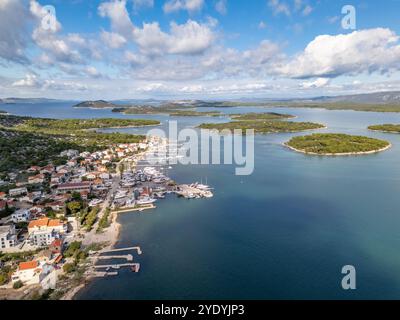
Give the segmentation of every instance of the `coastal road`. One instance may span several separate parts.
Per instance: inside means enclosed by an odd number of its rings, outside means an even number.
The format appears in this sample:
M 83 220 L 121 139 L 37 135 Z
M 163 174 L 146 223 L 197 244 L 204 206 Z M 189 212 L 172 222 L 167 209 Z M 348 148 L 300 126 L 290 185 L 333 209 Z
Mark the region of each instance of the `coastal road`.
M 114 178 L 106 199 L 101 206 L 96 223 L 93 226 L 91 231 L 86 233 L 83 242 L 84 245 L 89 245 L 95 243 L 104 242 L 108 242 L 113 241 L 114 236 L 113 232 L 109 232 L 97 233 L 98 224 L 101 219 L 106 212 L 106 209 L 111 207 L 113 196 L 118 188 L 121 180 L 121 175 L 118 168 L 117 172 Z M 110 226 L 109 230 L 110 229 L 115 229 L 115 226 Z M 120 162 L 117 166 L 117 169 L 119 166 Z

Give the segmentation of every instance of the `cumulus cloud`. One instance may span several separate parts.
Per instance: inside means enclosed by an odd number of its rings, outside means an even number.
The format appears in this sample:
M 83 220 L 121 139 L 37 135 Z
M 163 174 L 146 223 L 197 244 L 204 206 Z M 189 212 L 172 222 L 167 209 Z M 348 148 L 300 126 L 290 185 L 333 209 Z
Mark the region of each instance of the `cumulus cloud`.
M 41 83 L 35 74 L 27 74 L 25 77 L 25 78 L 19 80 L 12 83 L 12 86 L 17 87 L 38 87 L 42 84 Z
M 0 0 L 0 57 L 7 61 L 23 63 L 29 62 L 25 54 L 25 49 L 28 43 L 29 36 L 26 23 L 31 19 L 28 8 L 20 1 L 4 0 Z
M 380 28 L 357 31 L 349 34 L 329 35 L 323 35 L 316 37 L 313 41 L 309 43 L 305 50 L 286 63 L 277 67 L 276 71 L 282 75 L 295 78 L 306 78 L 319 77 L 332 78 L 344 75 L 355 75 L 363 73 L 374 73 L 372 72 L 386 73 L 392 70 L 399 70 L 400 64 L 400 51 L 399 38 L 396 33 L 388 29 Z
M 120 48 L 127 43 L 127 40 L 121 35 L 117 33 L 112 32 L 102 31 L 101 34 L 101 38 L 104 43 L 109 47 L 113 49 L 117 49 Z
M 182 10 L 185 10 L 191 13 L 201 10 L 204 4 L 204 0 L 169 0 L 164 4 L 163 9 L 165 13 L 170 13 Z
M 99 7 L 99 14 L 103 17 L 107 17 L 111 20 L 111 24 L 115 39 L 117 34 L 134 42 L 139 48 L 142 53 L 151 55 L 172 54 L 198 54 L 203 52 L 211 46 L 215 40 L 215 36 L 212 29 L 215 25 L 214 20 L 205 23 L 201 23 L 189 19 L 185 24 L 170 23 L 170 28 L 169 32 L 164 32 L 160 27 L 159 22 L 143 23 L 142 27 L 135 26 L 130 18 L 126 8 L 126 1 L 116 0 L 102 3 Z M 193 9 L 195 6 L 192 2 L 188 1 L 184 3 Z M 110 34 L 103 34 L 103 40 L 110 40 Z
M 13 87 L 28 88 L 33 88 L 41 90 L 46 90 L 50 89 L 53 90 L 70 90 L 74 91 L 78 90 L 79 91 L 87 90 L 90 88 L 86 85 L 75 81 L 58 81 L 51 79 L 41 80 L 37 75 L 33 74 L 27 74 L 24 78 L 14 82 L 12 84 Z

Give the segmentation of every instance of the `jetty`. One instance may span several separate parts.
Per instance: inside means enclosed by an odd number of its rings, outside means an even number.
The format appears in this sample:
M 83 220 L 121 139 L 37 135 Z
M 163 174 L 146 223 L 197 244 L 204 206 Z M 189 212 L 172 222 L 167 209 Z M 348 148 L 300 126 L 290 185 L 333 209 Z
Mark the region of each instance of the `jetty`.
M 92 266 L 96 269 L 114 269 L 118 270 L 125 267 L 129 267 L 131 268 L 133 272 L 139 272 L 140 268 L 140 264 L 138 263 L 127 263 L 123 264 L 116 264 L 102 265 L 98 265 Z
M 111 253 L 127 251 L 137 251 L 138 255 L 142 255 L 143 251 L 142 253 L 141 247 L 137 246 L 134 247 L 120 248 L 117 249 L 103 250 L 99 252 L 100 254 L 107 253 Z
M 133 255 L 129 254 L 127 255 L 122 255 L 106 256 L 99 256 L 98 259 L 99 260 L 117 259 L 126 259 L 128 261 L 133 261 Z

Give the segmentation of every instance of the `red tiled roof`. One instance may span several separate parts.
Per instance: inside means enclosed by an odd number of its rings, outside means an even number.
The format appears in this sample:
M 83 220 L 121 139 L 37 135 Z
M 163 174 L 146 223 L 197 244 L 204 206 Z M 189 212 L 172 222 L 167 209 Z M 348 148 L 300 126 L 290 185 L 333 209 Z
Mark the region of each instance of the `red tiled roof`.
M 25 270 L 34 269 L 38 267 L 38 262 L 36 261 L 30 261 L 28 262 L 22 262 L 19 264 L 19 268 L 20 272 L 21 270 Z
M 28 226 L 29 229 L 36 227 L 43 227 L 48 225 L 49 221 L 49 219 L 47 218 L 42 218 L 44 219 L 35 220 L 31 221 Z
M 62 224 L 60 220 L 58 219 L 53 219 L 55 220 L 50 220 L 48 224 L 49 227 L 61 226 Z
M 61 226 L 63 223 L 58 219 L 57 219 L 41 218 L 43 219 L 33 220 L 29 223 L 28 228 L 29 229 L 36 227 L 52 227 Z

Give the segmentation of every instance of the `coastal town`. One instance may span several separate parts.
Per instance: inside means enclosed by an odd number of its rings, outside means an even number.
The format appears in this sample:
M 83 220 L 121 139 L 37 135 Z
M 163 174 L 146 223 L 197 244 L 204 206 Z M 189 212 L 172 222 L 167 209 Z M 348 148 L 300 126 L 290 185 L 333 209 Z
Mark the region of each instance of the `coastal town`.
M 170 194 L 189 199 L 214 197 L 209 186 L 198 183 L 187 185 L 179 185 L 167 176 L 167 171 L 172 167 L 164 166 L 152 167 L 146 161 L 146 154 L 158 148 L 167 146 L 168 141 L 155 137 L 150 137 L 141 142 L 133 143 L 115 144 L 104 150 L 92 152 L 81 152 L 72 149 L 63 151 L 59 156 L 66 159 L 65 164 L 55 165 L 50 162 L 44 166 L 32 166 L 23 170 L 8 173 L 5 179 L 0 181 L 1 190 L 0 197 L 0 299 L 16 298 L 21 299 L 71 299 L 87 280 L 98 277 L 117 276 L 119 267 L 130 267 L 134 273 L 140 270 L 140 264 L 136 262 L 133 253 L 142 254 L 141 247 L 121 248 L 114 248 L 119 232 L 118 213 L 137 212 L 156 208 L 156 203 Z M 100 261 L 114 258 L 128 260 L 125 264 L 96 264 Z M 107 253 L 126 251 L 126 254 L 107 256 Z

